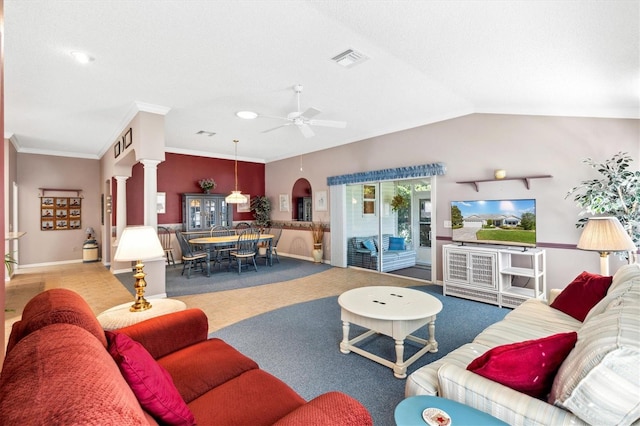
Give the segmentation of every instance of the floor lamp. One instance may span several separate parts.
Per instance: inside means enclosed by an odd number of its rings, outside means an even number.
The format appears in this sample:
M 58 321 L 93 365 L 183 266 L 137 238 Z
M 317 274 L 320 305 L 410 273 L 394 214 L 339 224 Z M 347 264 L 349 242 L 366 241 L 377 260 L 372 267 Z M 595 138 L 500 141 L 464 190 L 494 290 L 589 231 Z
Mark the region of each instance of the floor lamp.
M 119 241 L 116 252 L 114 256 L 114 261 L 136 261 L 134 277 L 136 281 L 134 286 L 136 294 L 135 301 L 129 310 L 132 312 L 139 312 L 152 308 L 151 304 L 144 298 L 146 283 L 144 279 L 146 275 L 143 270 L 144 265 L 141 261 L 164 257 L 164 251 L 157 235 L 155 228 L 150 226 L 136 226 L 125 228 Z
M 636 248 L 632 240 L 619 221 L 616 217 L 591 217 L 588 221 L 577 245 L 577 249 L 592 251 L 596 251 L 600 253 L 600 263 L 601 275 L 605 276 L 609 276 L 609 262 L 608 257 L 610 252 L 636 251 Z

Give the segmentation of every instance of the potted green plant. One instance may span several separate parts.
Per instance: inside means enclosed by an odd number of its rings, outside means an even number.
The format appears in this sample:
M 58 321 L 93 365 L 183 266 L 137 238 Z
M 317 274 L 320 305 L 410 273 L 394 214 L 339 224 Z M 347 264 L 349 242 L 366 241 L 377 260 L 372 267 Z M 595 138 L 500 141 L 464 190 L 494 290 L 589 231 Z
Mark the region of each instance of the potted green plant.
M 256 196 L 251 199 L 251 211 L 253 212 L 253 216 L 255 220 L 255 225 L 262 230 L 270 226 L 270 221 L 271 203 L 268 197 L 264 196 Z
M 407 199 L 402 195 L 401 194 L 397 194 L 392 198 L 391 202 L 391 206 L 393 211 L 397 211 L 403 208 L 404 208 L 408 207 L 409 203 Z
M 210 193 L 211 190 L 215 189 L 216 185 L 217 185 L 214 179 L 210 178 L 206 178 L 198 181 L 198 183 L 201 188 L 206 194 Z
M 5 267 L 9 276 L 11 276 L 13 272 L 13 266 L 18 263 L 17 262 L 13 257 L 11 253 L 5 253 Z
M 631 170 L 630 165 L 633 160 L 627 153 L 619 152 L 609 159 L 602 163 L 597 163 L 589 157 L 582 162 L 595 169 L 603 176 L 599 179 L 595 179 L 583 181 L 568 192 L 565 198 L 574 195 L 574 200 L 583 210 L 578 215 L 582 216 L 586 214 L 599 215 L 609 215 L 617 217 L 620 222 L 632 239 L 636 247 L 640 247 L 640 170 Z M 582 217 L 576 222 L 576 227 L 582 227 L 587 223 L 588 217 Z M 630 261 L 636 261 L 633 257 Z

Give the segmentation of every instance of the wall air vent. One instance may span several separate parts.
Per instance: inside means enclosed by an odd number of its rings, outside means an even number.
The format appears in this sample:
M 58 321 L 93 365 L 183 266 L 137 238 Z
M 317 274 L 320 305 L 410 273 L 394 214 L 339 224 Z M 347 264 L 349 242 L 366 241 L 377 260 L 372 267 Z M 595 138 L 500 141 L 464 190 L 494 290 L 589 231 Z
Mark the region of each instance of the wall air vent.
M 350 68 L 367 60 L 369 58 L 363 54 L 352 49 L 348 49 L 332 58 L 333 61 L 346 68 Z
M 198 135 L 204 135 L 210 137 L 214 136 L 216 133 L 214 132 L 201 130 L 196 133 Z

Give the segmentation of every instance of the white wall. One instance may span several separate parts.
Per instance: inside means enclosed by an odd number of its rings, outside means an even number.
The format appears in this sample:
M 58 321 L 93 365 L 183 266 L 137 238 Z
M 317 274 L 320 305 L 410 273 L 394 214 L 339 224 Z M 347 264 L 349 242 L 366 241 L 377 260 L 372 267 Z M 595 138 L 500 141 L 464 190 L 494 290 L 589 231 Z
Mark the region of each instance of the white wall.
M 450 200 L 517 198 L 535 198 L 537 202 L 537 241 L 543 245 L 575 246 L 581 232 L 574 226 L 579 210 L 571 199 L 565 199 L 568 190 L 581 181 L 597 177 L 597 173 L 581 162 L 588 157 L 603 161 L 620 151 L 629 153 L 634 159 L 636 169 L 640 162 L 640 120 L 479 114 L 462 117 L 369 139 L 303 156 L 303 172 L 298 157 L 266 164 L 266 196 L 275 197 L 280 193 L 289 193 L 296 179 L 303 176 L 310 181 L 313 191 L 327 189 L 326 180 L 328 176 L 437 162 L 444 162 L 447 167 L 446 175 L 437 177 L 436 207 L 437 223 L 433 224 L 437 239 L 438 263 L 441 263 L 441 247 L 451 235 L 451 230 L 444 227 L 444 221 L 449 219 Z M 547 257 L 549 288 L 562 288 L 583 270 L 599 272 L 599 259 L 597 254 L 569 248 L 549 248 Z M 510 177 L 549 174 L 554 178 L 533 180 L 529 191 L 520 180 L 480 183 L 480 193 L 468 184 L 457 184 L 456 181 L 493 178 L 494 169 L 505 169 Z M 280 212 L 273 211 L 274 220 L 288 220 Z M 611 268 L 614 272 L 621 263 L 613 259 Z M 313 212 L 315 221 L 320 213 L 329 218 L 326 212 Z M 437 279 L 442 280 L 440 267 Z

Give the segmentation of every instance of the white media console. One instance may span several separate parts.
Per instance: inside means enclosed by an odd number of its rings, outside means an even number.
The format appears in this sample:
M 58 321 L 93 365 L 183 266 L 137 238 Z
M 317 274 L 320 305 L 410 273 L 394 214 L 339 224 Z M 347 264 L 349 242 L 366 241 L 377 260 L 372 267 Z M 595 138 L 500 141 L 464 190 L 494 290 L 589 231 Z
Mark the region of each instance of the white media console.
M 546 299 L 546 257 L 545 250 L 534 248 L 528 249 L 487 246 L 449 244 L 443 246 L 443 294 L 475 300 L 507 307 L 516 307 L 529 298 Z

